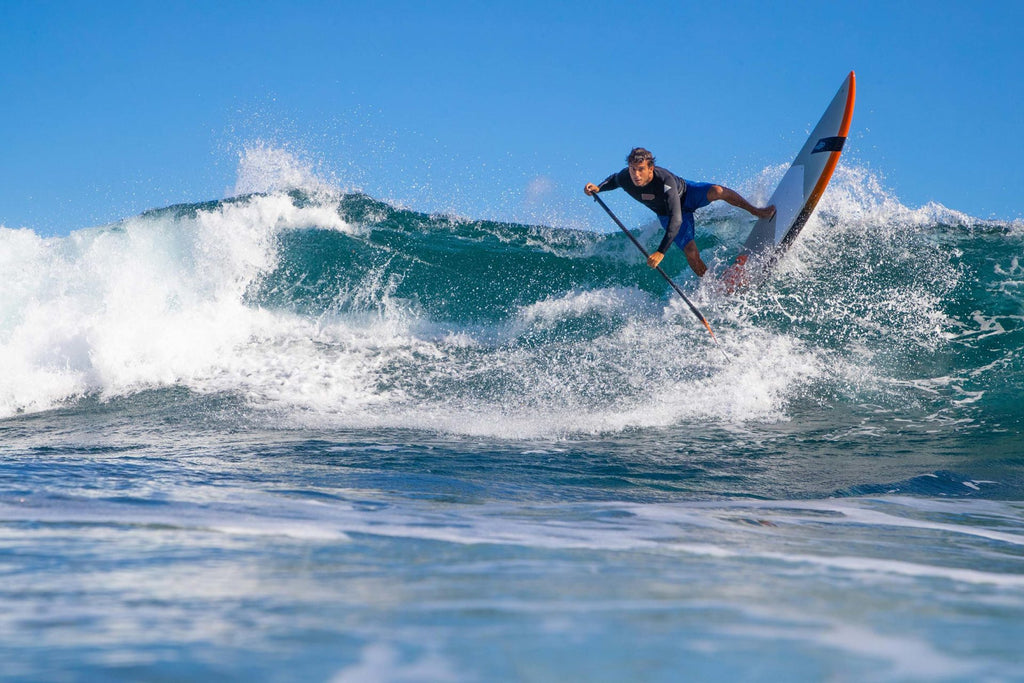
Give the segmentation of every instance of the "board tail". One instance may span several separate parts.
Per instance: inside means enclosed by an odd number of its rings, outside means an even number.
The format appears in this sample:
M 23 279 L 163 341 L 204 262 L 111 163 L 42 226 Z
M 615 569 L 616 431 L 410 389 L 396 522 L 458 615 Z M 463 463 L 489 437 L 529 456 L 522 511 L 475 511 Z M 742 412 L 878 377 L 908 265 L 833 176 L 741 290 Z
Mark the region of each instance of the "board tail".
M 723 274 L 721 280 L 725 293 L 730 295 L 737 291 L 746 287 L 750 284 L 750 275 L 746 269 L 746 265 L 749 257 L 749 255 L 745 253 L 739 255 L 734 262 Z

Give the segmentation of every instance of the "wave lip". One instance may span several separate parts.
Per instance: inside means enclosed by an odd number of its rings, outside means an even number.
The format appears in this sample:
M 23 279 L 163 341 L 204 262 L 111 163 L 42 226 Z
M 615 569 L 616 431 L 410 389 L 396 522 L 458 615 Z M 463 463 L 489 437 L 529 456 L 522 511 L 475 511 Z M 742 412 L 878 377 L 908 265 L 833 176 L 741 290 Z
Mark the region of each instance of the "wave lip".
M 284 231 L 316 226 L 342 232 L 350 228 L 329 205 L 299 206 L 287 195 L 268 195 L 152 212 L 109 226 L 79 231 L 66 238 L 43 239 L 28 231 L 0 230 L 0 253 L 5 254 L 10 266 L 0 318 L 0 357 L 6 370 L 0 381 L 0 415 L 50 408 L 72 397 L 90 394 L 117 395 L 145 388 L 175 384 L 217 367 L 237 346 L 249 339 L 265 317 L 265 312 L 246 305 L 245 296 L 251 287 L 277 264 L 277 237 Z

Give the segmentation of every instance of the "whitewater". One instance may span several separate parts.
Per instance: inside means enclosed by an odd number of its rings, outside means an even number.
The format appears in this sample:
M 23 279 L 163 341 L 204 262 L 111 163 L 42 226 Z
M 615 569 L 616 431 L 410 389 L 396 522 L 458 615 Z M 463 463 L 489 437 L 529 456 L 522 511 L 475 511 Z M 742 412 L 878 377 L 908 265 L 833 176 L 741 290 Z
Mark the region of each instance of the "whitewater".
M 327 182 L 285 151 L 256 147 L 246 152 L 229 199 L 161 208 L 61 237 L 43 237 L 29 228 L 0 228 L 0 677 L 6 680 L 670 680 L 1024 680 L 1019 659 L 1024 615 L 1024 223 L 978 219 L 941 205 L 908 208 L 868 169 L 840 165 L 814 216 L 766 284 L 726 297 L 711 277 L 698 282 L 675 251 L 662 264 L 703 310 L 731 360 L 724 358 L 685 306 L 596 208 L 588 230 L 419 213 Z M 744 213 L 714 206 L 698 213 L 697 242 L 713 274 L 723 272 L 753 224 Z M 763 202 L 786 168 L 768 168 L 738 189 Z M 636 234 L 651 245 L 661 228 L 646 224 Z

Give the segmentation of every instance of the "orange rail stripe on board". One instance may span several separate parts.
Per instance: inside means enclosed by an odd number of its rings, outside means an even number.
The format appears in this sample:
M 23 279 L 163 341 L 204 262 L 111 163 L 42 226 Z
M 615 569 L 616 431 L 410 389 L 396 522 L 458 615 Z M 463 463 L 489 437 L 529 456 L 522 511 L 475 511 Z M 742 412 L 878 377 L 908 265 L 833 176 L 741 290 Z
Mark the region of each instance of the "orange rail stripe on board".
M 813 211 L 824 192 L 838 163 L 841 151 L 829 152 L 830 157 L 813 190 L 809 195 L 803 211 L 809 212 Z M 838 136 L 845 139 L 848 135 L 849 129 L 851 124 L 856 92 L 856 81 L 855 74 L 852 70 L 849 75 L 850 81 L 850 88 Z
M 842 137 L 847 137 L 851 123 L 856 91 L 856 81 L 855 72 L 851 71 L 849 75 L 850 81 L 850 89 L 842 123 L 838 135 Z

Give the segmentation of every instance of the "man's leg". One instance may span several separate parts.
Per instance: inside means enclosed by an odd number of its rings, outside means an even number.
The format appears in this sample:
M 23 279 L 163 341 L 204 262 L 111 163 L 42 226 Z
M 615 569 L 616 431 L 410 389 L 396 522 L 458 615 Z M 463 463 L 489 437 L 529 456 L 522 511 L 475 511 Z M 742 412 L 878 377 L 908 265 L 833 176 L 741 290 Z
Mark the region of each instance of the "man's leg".
M 675 245 L 682 249 L 691 268 L 697 275 L 702 277 L 708 269 L 701 259 L 695 240 L 695 223 L 693 211 L 684 209 L 682 213 L 682 220 L 679 231 L 674 240 Z M 669 219 L 665 217 L 661 223 L 666 226 Z
M 699 251 L 694 240 L 690 239 L 683 248 L 684 253 L 691 268 L 699 277 L 703 277 L 707 269 L 700 256 Z
M 718 185 L 712 185 L 707 192 L 707 198 L 709 202 L 723 200 L 732 205 L 742 209 L 759 218 L 769 218 L 775 213 L 775 206 L 770 206 L 762 208 L 757 208 L 752 205 L 740 195 L 732 189 Z

